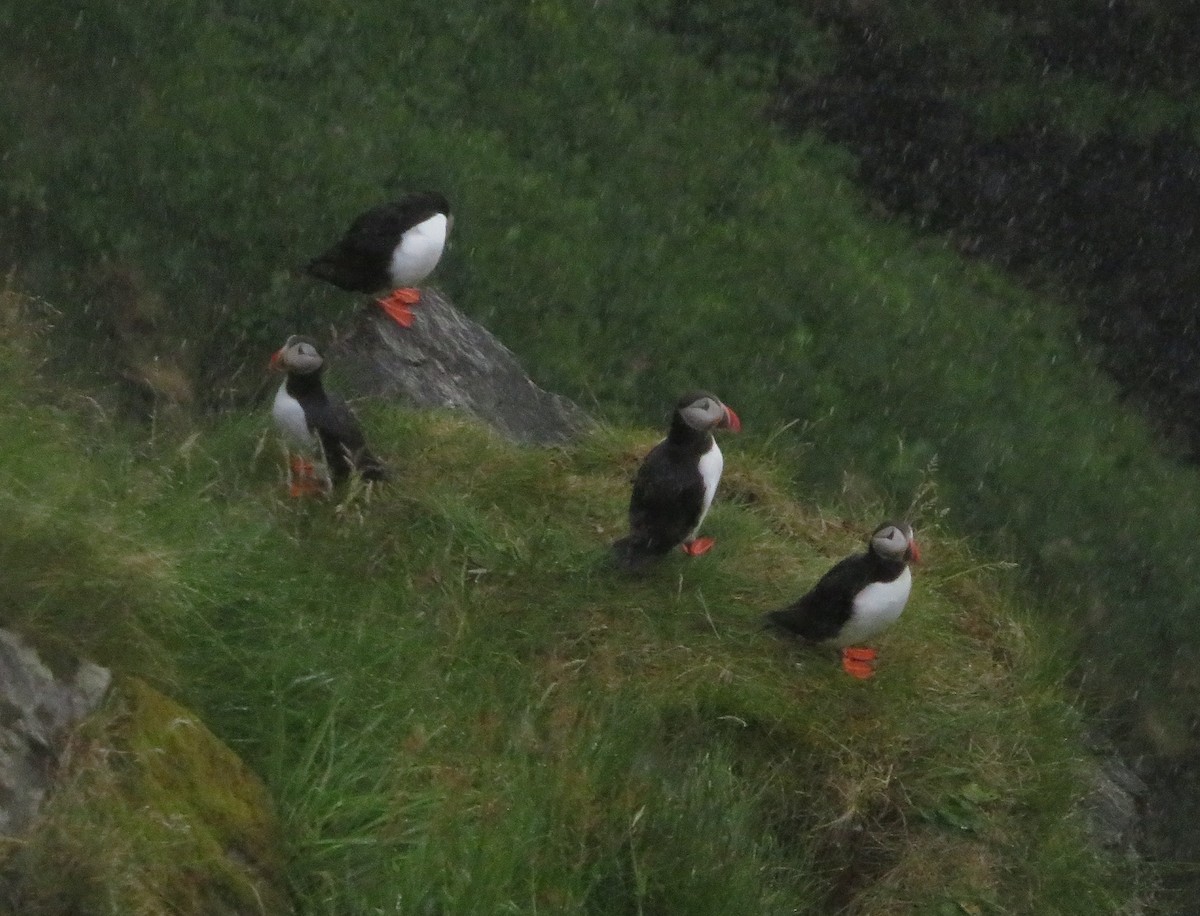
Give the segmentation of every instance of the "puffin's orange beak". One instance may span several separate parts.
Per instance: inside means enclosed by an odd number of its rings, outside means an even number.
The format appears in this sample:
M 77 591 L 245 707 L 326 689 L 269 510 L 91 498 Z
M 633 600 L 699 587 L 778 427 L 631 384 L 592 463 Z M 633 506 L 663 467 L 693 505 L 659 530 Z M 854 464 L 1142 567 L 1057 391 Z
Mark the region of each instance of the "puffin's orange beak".
M 283 349 L 281 349 L 272 354 L 269 363 L 269 369 L 272 371 L 282 371 L 282 367 Z
M 741 423 L 739 418 L 733 410 L 727 406 L 723 405 L 725 413 L 725 418 L 724 425 L 736 433 L 741 431 Z
M 910 538 L 908 544 L 912 564 L 921 564 L 921 554 L 917 543 L 914 538 Z

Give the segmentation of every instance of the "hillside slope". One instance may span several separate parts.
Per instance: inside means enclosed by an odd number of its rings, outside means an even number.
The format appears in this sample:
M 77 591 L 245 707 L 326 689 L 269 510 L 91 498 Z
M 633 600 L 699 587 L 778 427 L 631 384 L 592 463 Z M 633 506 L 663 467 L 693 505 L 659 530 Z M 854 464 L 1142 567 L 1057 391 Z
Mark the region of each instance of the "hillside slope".
M 358 3 L 351 14 L 308 0 L 273 13 L 185 2 L 168 12 L 152 3 L 101 4 L 78 16 L 65 8 L 20 2 L 2 14 L 0 73 L 13 90 L 0 98 L 6 148 L 0 239 L 20 277 L 62 307 L 56 365 L 65 373 L 90 367 L 129 382 L 142 410 L 181 400 L 207 405 L 243 402 L 262 391 L 257 365 L 290 332 L 319 330 L 349 307 L 345 295 L 297 280 L 291 271 L 367 204 L 416 184 L 444 186 L 459 214 L 449 255 L 436 276 L 456 302 L 510 343 L 542 383 L 613 419 L 649 421 L 680 390 L 702 382 L 748 414 L 754 428 L 798 449 L 792 471 L 800 484 L 833 500 L 849 478 L 906 502 L 934 461 L 954 527 L 1016 556 L 1072 625 L 1099 704 L 1136 749 L 1173 764 L 1191 753 L 1194 703 L 1177 703 L 1178 690 L 1199 693 L 1194 615 L 1200 592 L 1182 545 L 1200 540 L 1200 526 L 1189 509 L 1200 497 L 1200 479 L 1161 456 L 1147 425 L 1128 412 L 1079 339 L 1063 304 L 1021 293 L 994 272 L 966 263 L 946 245 L 876 219 L 852 183 L 849 158 L 811 136 L 785 142 L 757 116 L 766 95 L 710 72 L 619 4 L 416 2 L 399 30 L 386 4 Z
M 849 514 L 864 491 L 903 506 L 932 474 L 953 530 L 1021 563 L 1022 582 L 1039 588 L 1041 608 L 1066 630 L 1089 701 L 1157 785 L 1162 857 L 1189 863 L 1200 846 L 1194 773 L 1200 703 L 1199 585 L 1188 545 L 1200 542 L 1200 477 L 1161 451 L 1151 428 L 1125 406 L 1078 333 L 1070 306 L 1020 290 L 997 272 L 964 260 L 949 239 L 923 237 L 879 212 L 856 186 L 852 158 L 809 131 L 789 139 L 763 122 L 771 95 L 738 70 L 745 56 L 714 75 L 705 58 L 645 25 L 641 10 L 681 4 L 415 0 L 399 23 L 391 3 L 294 0 L 268 11 L 241 3 L 94 3 L 84 10 L 19 0 L 0 10 L 0 136 L 2 140 L 0 248 L 22 280 L 61 309 L 54 368 L 89 378 L 88 391 L 107 409 L 122 401 L 161 422 L 167 403 L 248 404 L 262 391 L 260 360 L 290 332 L 323 330 L 352 307 L 344 295 L 297 279 L 293 267 L 321 248 L 363 207 L 411 186 L 443 187 L 460 216 L 435 282 L 516 350 L 538 380 L 615 422 L 651 422 L 681 389 L 703 383 L 736 406 L 760 441 L 772 440 L 799 494 Z M 789 6 L 779 28 L 805 72 L 825 66 L 822 30 Z M 958 31 L 938 29 L 911 49 L 938 59 L 959 45 L 990 61 L 991 44 L 963 46 Z M 918 35 L 938 3 L 874 9 L 912 11 Z M 1038 86 L 1019 85 L 1005 105 L 1042 100 Z M 1004 41 L 1004 20 L 990 17 L 983 38 Z
M 703 559 L 670 558 L 645 578 L 625 579 L 607 566 L 606 545 L 621 529 L 631 470 L 657 433 L 604 430 L 570 449 L 522 450 L 461 419 L 374 407 L 363 412 L 378 449 L 395 469 L 395 485 L 319 503 L 284 498 L 280 462 L 260 411 L 149 438 L 97 419 L 66 390 L 30 389 L 33 361 L 7 346 L 0 441 L 11 444 L 35 415 L 42 433 L 3 455 L 7 523 L 0 533 L 11 588 L 31 599 L 7 608 L 4 622 L 52 645 L 76 645 L 125 674 L 150 674 L 191 705 L 268 783 L 285 826 L 292 887 L 302 912 L 586 913 L 1021 912 L 1091 914 L 1116 911 L 1127 874 L 1088 845 L 1078 803 L 1089 770 L 1077 717 L 1065 697 L 1056 637 L 1017 608 L 1000 578 L 938 528 L 930 499 L 923 505 L 925 559 L 907 615 L 883 641 L 879 675 L 866 683 L 845 677 L 830 654 L 798 651 L 760 631 L 758 614 L 791 598 L 835 559 L 856 548 L 884 508 L 865 502 L 850 520 L 792 501 L 774 457 L 752 442 L 729 442 L 723 489 L 707 527 L 719 545 Z M 51 557 L 34 533 L 48 525 L 80 534 Z M 117 575 L 102 579 L 84 558 L 100 550 Z M 91 583 L 90 616 L 81 627 L 75 591 Z

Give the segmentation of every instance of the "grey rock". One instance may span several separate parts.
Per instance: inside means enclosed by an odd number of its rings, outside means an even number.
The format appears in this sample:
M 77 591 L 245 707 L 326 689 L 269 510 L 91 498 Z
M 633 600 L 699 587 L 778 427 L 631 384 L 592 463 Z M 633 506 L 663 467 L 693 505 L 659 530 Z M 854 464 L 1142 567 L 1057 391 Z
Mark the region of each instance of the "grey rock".
M 1095 756 L 1091 762 L 1087 792 L 1082 801 L 1082 807 L 1093 843 L 1105 851 L 1118 853 L 1133 858 L 1138 858 L 1142 827 L 1142 805 L 1149 788 L 1124 761 L 1113 745 L 1092 735 L 1088 742 Z
M 540 388 L 526 375 L 513 353 L 486 329 L 462 314 L 438 291 L 426 288 L 414 310 L 415 322 L 410 328 L 401 328 L 372 303 L 359 312 L 349 330 L 333 341 L 330 347 L 339 390 L 348 396 L 399 400 L 413 407 L 461 410 L 479 418 L 510 440 L 521 444 L 554 445 L 572 441 L 592 425 L 590 417 L 573 401 Z
M 97 708 L 104 698 L 111 683 L 111 673 L 106 669 L 87 661 L 76 662 L 67 674 L 57 677 L 42 661 L 36 652 L 14 633 L 0 629 L 0 836 L 17 836 L 36 815 L 60 765 L 68 737 L 73 727 Z

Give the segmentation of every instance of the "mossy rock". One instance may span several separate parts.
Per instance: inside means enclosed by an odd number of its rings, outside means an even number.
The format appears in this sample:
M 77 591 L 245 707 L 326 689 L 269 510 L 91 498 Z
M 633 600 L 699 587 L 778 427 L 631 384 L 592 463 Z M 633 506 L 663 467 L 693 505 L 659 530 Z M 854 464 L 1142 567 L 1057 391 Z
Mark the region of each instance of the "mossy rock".
M 68 913 L 102 916 L 225 916 L 229 914 L 283 914 L 293 912 L 284 883 L 278 828 L 269 796 L 258 778 L 188 710 L 137 679 L 119 680 L 103 710 L 80 730 L 70 751 L 60 786 L 30 834 L 6 849 L 0 846 L 0 912 L 33 916 Z

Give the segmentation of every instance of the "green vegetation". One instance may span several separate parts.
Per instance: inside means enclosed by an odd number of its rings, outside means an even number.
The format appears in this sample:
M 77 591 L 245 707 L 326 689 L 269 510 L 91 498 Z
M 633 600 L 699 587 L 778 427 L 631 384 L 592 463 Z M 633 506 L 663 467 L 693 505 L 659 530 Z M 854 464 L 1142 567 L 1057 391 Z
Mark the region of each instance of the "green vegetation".
M 921 497 L 926 562 L 902 623 L 881 642 L 880 674 L 866 683 L 845 677 L 832 654 L 802 651 L 760 630 L 759 613 L 794 596 L 837 558 L 854 549 L 884 510 L 866 499 L 846 521 L 793 501 L 770 449 L 747 439 L 729 442 L 727 476 L 707 528 L 719 540 L 715 552 L 697 561 L 674 555 L 642 579 L 618 576 L 606 563 L 606 546 L 621 530 L 631 471 L 657 433 L 608 429 L 567 450 L 521 450 L 460 419 L 374 407 L 363 414 L 398 481 L 388 489 L 352 490 L 339 501 L 297 502 L 283 496 L 281 460 L 260 415 L 228 415 L 149 440 L 134 429 L 88 428 L 87 405 L 45 412 L 43 434 L 20 461 L 4 463 L 4 490 L 24 494 L 0 538 L 10 569 L 45 569 L 25 528 L 45 516 L 76 519 L 81 532 L 102 530 L 110 562 L 130 559 L 116 593 L 132 627 L 155 638 L 155 655 L 108 653 L 123 677 L 170 670 L 172 689 L 267 782 L 283 822 L 290 884 L 302 913 L 711 913 L 1112 912 L 1127 893 L 1121 868 L 1089 848 L 1076 804 L 1088 768 L 1077 717 L 1064 696 L 1057 635 L 1023 617 L 1003 580 L 938 526 L 934 494 Z M 86 880 L 87 848 L 122 814 L 109 813 L 90 831 L 47 830 L 19 851 L 0 849 L 0 872 L 70 852 Z M 4 342 L 0 429 L 17 430 L 54 395 L 21 382 L 35 363 Z M 38 634 L 55 645 L 101 647 L 111 608 L 80 629 L 70 600 L 36 618 Z M 94 546 L 86 535 L 66 542 L 57 567 L 42 576 L 63 597 L 92 579 Z M 212 851 L 204 843 L 157 846 L 170 863 L 204 874 Z M 154 856 L 135 834 L 103 848 L 109 855 Z M 193 780 L 151 763 L 153 793 Z M 40 483 L 72 478 L 86 496 Z M 52 812 L 70 826 L 69 795 Z M 219 793 L 208 801 L 217 812 L 232 810 Z
M 865 70 L 879 78 L 880 89 L 949 105 L 987 133 L 1001 134 L 1016 127 L 1061 130 L 1083 141 L 1105 130 L 1132 137 L 1151 138 L 1163 130 L 1200 136 L 1200 98 L 1194 78 L 1196 10 L 1145 0 L 1116 4 L 1054 0 L 1026 6 L 998 0 L 947 3 L 942 0 L 913 0 L 900 4 L 860 4 L 850 8 L 817 0 L 793 5 L 770 0 L 730 0 L 720 3 L 639 0 L 637 7 L 644 17 L 680 39 L 686 48 L 711 67 L 752 89 L 771 92 L 803 90 L 819 77 L 839 74 L 851 81 L 866 78 Z M 845 57 L 857 58 L 847 68 Z
M 517 351 L 539 380 L 614 420 L 654 421 L 681 389 L 702 382 L 735 406 L 794 472 L 797 491 L 836 506 L 849 487 L 900 506 L 931 471 L 956 530 L 983 537 L 991 550 L 1012 551 L 1064 620 L 1088 622 L 1075 636 L 1100 707 L 1166 753 L 1186 750 L 1200 655 L 1193 618 L 1200 592 L 1185 545 L 1200 542 L 1197 475 L 1157 455 L 1153 436 L 1121 406 L 1056 304 L 1018 293 L 993 273 L 871 217 L 841 154 L 813 138 L 788 143 L 761 122 L 762 78 L 731 64 L 715 75 L 678 43 L 653 31 L 628 4 L 460 2 L 350 5 L 298 0 L 267 10 L 236 3 L 102 3 L 81 9 L 20 1 L 0 12 L 0 72 L 11 90 L 0 97 L 0 135 L 6 137 L 0 199 L 8 215 L 0 241 L 15 256 L 21 281 L 62 308 L 56 368 L 136 379 L 155 401 L 244 402 L 261 391 L 260 361 L 288 332 L 321 330 L 352 306 L 351 298 L 292 277 L 290 268 L 327 243 L 361 207 L 408 186 L 444 187 L 459 211 L 452 251 L 434 280 Z M 797 73 L 828 66 L 824 33 L 788 13 L 786 67 Z M 962 53 L 986 53 L 1004 23 L 995 25 Z M 940 30 L 929 37 L 935 51 L 951 42 Z
M 133 539 L 121 526 L 108 479 L 88 458 L 89 448 L 107 437 L 108 417 L 96 415 L 97 403 L 69 392 L 39 386 L 34 374 L 46 348 L 35 341 L 28 305 L 8 291 L 0 294 L 0 335 L 3 339 L 0 380 L 0 512 L 5 520 L 5 535 L 0 541 L 0 563 L 5 587 L 0 592 L 0 621 L 19 631 L 52 661 L 63 652 L 76 652 L 103 665 L 134 671 L 162 685 L 174 675 L 161 641 L 164 632 L 145 629 L 147 620 L 171 618 L 180 608 L 171 565 L 162 552 Z M 93 412 L 79 417 L 80 405 Z

